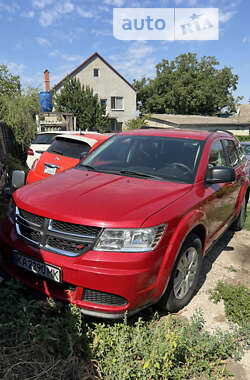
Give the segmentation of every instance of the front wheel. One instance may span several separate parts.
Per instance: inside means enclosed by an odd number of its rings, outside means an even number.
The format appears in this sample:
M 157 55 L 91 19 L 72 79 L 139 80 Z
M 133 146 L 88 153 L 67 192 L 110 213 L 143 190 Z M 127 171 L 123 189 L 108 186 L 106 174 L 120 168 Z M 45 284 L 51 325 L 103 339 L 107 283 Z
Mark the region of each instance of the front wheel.
M 159 303 L 159 307 L 170 312 L 177 312 L 187 304 L 191 300 L 197 285 L 199 278 L 200 270 L 202 262 L 202 245 L 201 241 L 197 235 L 191 233 L 184 242 L 172 273 L 170 281 L 166 290 Z

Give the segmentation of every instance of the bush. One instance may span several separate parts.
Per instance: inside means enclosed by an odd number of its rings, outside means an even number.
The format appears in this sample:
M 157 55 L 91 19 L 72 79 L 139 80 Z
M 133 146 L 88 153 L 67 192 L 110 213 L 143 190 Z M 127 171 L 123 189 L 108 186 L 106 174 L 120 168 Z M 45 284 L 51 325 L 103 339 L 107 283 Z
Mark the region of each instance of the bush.
M 220 300 L 224 301 L 225 308 L 225 312 L 228 319 L 229 320 L 241 326 L 250 328 L 250 290 L 241 284 L 233 285 L 227 284 L 221 281 L 219 281 L 215 289 L 210 292 L 211 296 L 209 297 L 217 304 Z
M 202 331 L 203 323 L 203 316 L 197 312 L 193 317 L 191 323 L 181 321 L 171 316 L 164 318 L 154 317 L 152 321 L 147 322 L 139 318 L 135 324 L 121 323 L 116 323 L 112 325 L 96 324 L 93 333 L 93 353 L 97 360 L 100 372 L 104 379 L 151 379 L 174 379 L 187 379 L 204 375 L 212 379 L 222 378 L 228 374 L 222 364 L 224 360 L 230 357 L 239 357 L 242 353 L 240 345 L 235 334 L 223 333 L 219 331 L 212 335 L 207 332 Z
M 250 135 L 247 136 L 243 135 L 245 136 L 237 135 L 236 134 L 236 138 L 240 141 L 242 142 L 246 141 L 250 141 Z

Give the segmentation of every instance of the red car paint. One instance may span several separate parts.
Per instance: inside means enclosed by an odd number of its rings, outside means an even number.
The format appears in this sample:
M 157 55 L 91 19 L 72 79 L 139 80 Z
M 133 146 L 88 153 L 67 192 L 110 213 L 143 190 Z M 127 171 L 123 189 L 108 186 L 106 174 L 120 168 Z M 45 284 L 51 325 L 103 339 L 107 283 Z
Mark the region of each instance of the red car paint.
M 143 229 L 161 225 L 167 225 L 162 237 L 155 248 L 149 251 L 135 252 L 118 252 L 110 250 L 101 251 L 92 246 L 88 249 L 87 243 L 76 247 L 80 252 L 76 255 L 67 255 L 49 250 L 44 245 L 36 246 L 20 236 L 14 224 L 6 217 L 0 231 L 0 250 L 2 257 L 1 267 L 8 273 L 18 278 L 24 283 L 52 297 L 74 303 L 86 314 L 112 318 L 121 317 L 127 310 L 130 315 L 160 300 L 168 285 L 175 261 L 187 237 L 195 231 L 201 240 L 204 254 L 211 245 L 229 226 L 239 214 L 243 200 L 249 198 L 249 183 L 246 173 L 246 159 L 242 156 L 234 167 L 236 179 L 230 183 L 208 185 L 204 182 L 211 156 L 210 152 L 216 141 L 234 141 L 237 147 L 239 142 L 227 133 L 219 132 L 171 130 L 138 130 L 119 134 L 123 139 L 120 146 L 121 154 L 128 141 L 146 136 L 153 138 L 181 139 L 188 144 L 201 144 L 202 148 L 198 161 L 194 179 L 186 182 L 155 179 L 127 173 L 115 173 L 104 171 L 85 170 L 73 168 L 41 182 L 22 187 L 13 194 L 14 203 L 29 223 L 52 223 L 56 222 L 58 230 L 65 227 L 64 232 L 68 234 L 71 227 L 78 228 L 99 228 L 98 237 L 105 228 Z M 60 268 L 62 272 L 62 283 L 58 283 L 19 267 L 13 261 L 12 251 L 20 252 L 25 257 Z M 101 155 L 101 149 L 108 150 L 106 143 L 87 157 L 93 161 Z
M 46 164 L 52 165 L 56 165 L 56 174 L 65 170 L 71 168 L 76 165 L 80 162 L 80 158 L 76 158 L 56 153 L 45 151 L 40 157 L 39 159 L 34 162 L 29 172 L 26 181 L 26 185 L 42 179 L 50 177 L 51 175 L 45 173 L 45 168 Z M 77 139 L 77 141 L 81 142 L 88 144 L 89 148 L 88 154 L 109 137 L 101 134 L 93 133 L 86 133 L 81 135 L 76 133 L 71 135 L 65 135 L 55 137 L 59 140 L 64 139 L 69 142 L 73 139 Z

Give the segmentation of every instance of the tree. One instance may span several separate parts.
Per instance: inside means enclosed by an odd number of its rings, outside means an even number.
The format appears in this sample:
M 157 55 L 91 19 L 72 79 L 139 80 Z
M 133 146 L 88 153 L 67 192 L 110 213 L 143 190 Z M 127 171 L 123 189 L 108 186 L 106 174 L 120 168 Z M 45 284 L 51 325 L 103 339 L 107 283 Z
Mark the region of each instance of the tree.
M 39 90 L 35 88 L 29 88 L 13 96 L 5 95 L 1 97 L 2 103 L 2 108 L 1 117 L 2 121 L 6 123 L 11 130 L 15 138 L 16 143 L 21 146 L 23 152 L 25 152 L 33 138 L 36 130 L 35 119 L 35 114 L 40 111 L 39 98 Z
M 199 61 L 196 54 L 190 53 L 180 55 L 170 62 L 164 58 L 161 63 L 156 65 L 156 76 L 153 80 L 144 78 L 140 81 L 134 80 L 133 86 L 137 89 L 138 93 L 137 99 L 139 108 L 142 113 L 161 113 L 184 114 L 190 114 L 213 115 L 221 111 L 222 108 L 226 107 L 231 111 L 235 111 L 235 103 L 232 91 L 236 90 L 238 81 L 238 76 L 233 74 L 230 67 L 216 68 L 219 64 L 215 57 L 205 56 Z
M 94 91 L 87 86 L 81 85 L 79 79 L 72 78 L 66 80 L 62 88 L 59 93 L 54 96 L 55 109 L 59 112 L 71 112 L 76 118 L 77 122 L 77 126 L 79 129 L 96 130 L 102 132 L 104 132 L 109 123 L 108 116 L 105 115 L 105 109 L 101 106 L 97 95 L 92 92 Z
M 18 94 L 20 94 L 21 85 L 20 84 L 19 76 L 16 76 L 10 73 L 9 73 L 8 69 L 6 65 L 0 65 L 0 98 L 3 96 L 14 96 Z
M 147 114 L 127 121 L 124 126 L 124 130 L 129 130 L 138 129 L 144 126 L 149 124 L 147 123 L 150 118 L 151 115 Z

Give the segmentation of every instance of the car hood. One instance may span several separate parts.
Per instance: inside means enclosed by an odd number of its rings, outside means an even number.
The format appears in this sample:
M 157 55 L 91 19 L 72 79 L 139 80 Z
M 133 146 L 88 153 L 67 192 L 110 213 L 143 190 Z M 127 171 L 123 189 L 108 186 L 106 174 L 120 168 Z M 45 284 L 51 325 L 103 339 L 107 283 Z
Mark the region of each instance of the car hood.
M 133 228 L 140 227 L 147 218 L 161 209 L 167 206 L 182 196 L 191 189 L 193 185 L 187 184 L 172 183 L 168 182 L 103 173 L 87 171 L 73 168 L 48 179 L 27 185 L 17 190 L 14 194 L 14 199 L 19 207 L 36 214 L 46 217 L 74 223 L 88 225 L 104 227 L 119 227 L 128 227 Z

